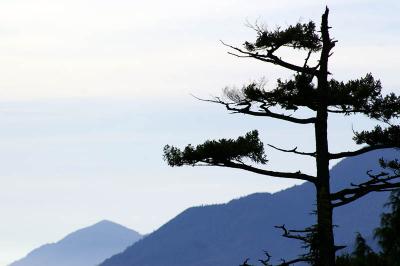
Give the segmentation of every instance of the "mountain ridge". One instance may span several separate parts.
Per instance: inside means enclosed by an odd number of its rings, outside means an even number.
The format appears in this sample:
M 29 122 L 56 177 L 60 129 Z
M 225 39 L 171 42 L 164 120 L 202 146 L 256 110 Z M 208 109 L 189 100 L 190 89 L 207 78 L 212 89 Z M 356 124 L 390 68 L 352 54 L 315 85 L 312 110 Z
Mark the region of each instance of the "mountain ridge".
M 142 240 L 129 247 L 123 252 L 104 261 L 100 266 L 132 266 L 136 265 L 147 266 L 208 266 L 217 265 L 224 266 L 239 265 L 245 258 L 250 257 L 255 261 L 264 256 L 263 250 L 268 250 L 276 262 L 282 258 L 290 259 L 303 252 L 297 242 L 280 237 L 282 232 L 273 227 L 284 224 L 291 229 L 302 229 L 315 223 L 315 217 L 309 214 L 313 212 L 315 190 L 312 184 L 307 182 L 273 194 L 265 193 L 256 193 L 230 201 L 224 204 L 192 207 L 184 211 Z M 387 198 L 388 193 L 374 193 L 348 205 L 341 207 L 334 212 L 334 223 L 340 225 L 335 230 L 335 236 L 338 244 L 352 245 L 356 230 L 365 235 L 371 235 L 372 229 L 379 225 L 379 216 L 383 209 L 383 205 Z M 342 160 L 331 168 L 332 184 L 333 192 L 338 190 L 348 185 L 352 182 L 362 182 L 366 177 L 366 170 L 379 170 L 378 159 L 382 157 L 391 158 L 399 155 L 393 150 L 388 149 L 368 153 L 363 155 Z

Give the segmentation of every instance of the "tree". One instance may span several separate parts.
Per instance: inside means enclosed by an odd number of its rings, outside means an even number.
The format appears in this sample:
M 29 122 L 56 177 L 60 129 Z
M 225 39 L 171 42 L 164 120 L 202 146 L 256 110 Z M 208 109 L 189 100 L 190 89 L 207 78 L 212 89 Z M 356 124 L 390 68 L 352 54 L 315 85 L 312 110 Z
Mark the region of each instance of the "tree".
M 367 244 L 365 240 L 360 233 L 357 233 L 355 241 L 355 248 L 351 255 L 347 254 L 344 254 L 336 258 L 336 262 L 337 266 L 387 266 L 390 264 L 385 264 L 384 260 L 370 248 Z
M 384 205 L 390 208 L 390 212 L 381 214 L 381 226 L 375 229 L 374 237 L 378 239 L 378 243 L 381 249 L 381 252 L 377 254 L 368 246 L 364 238 L 358 232 L 355 242 L 355 248 L 351 255 L 347 254 L 343 254 L 335 259 L 337 266 L 400 266 L 400 190 L 396 190 L 391 193 L 388 202 Z M 397 160 L 389 161 L 389 165 L 383 165 L 383 167 L 390 167 L 396 171 L 400 171 L 400 165 Z M 382 160 L 380 164 L 385 164 Z
M 391 212 L 387 213 L 383 213 L 381 217 L 381 226 L 375 230 L 375 237 L 379 240 L 378 242 L 382 249 L 381 257 L 387 262 L 387 265 L 396 266 L 400 266 L 400 190 L 397 190 L 390 195 L 389 202 L 385 205 L 390 208 Z M 400 173 L 400 164 L 394 160 L 394 165 Z
M 377 173 L 368 172 L 369 180 L 334 193 L 330 190 L 329 161 L 359 155 L 374 150 L 393 147 L 400 148 L 400 126 L 390 124 L 391 120 L 400 117 L 400 98 L 393 93 L 383 96 L 381 82 L 369 74 L 362 78 L 345 82 L 340 82 L 332 78 L 328 66 L 329 59 L 337 42 L 330 37 L 328 19 L 329 9 L 325 8 L 319 31 L 317 31 L 315 22 L 298 23 L 285 29 L 278 28 L 273 31 L 255 26 L 257 37 L 255 42 L 245 42 L 243 48 L 222 43 L 232 50 L 231 54 L 240 58 L 250 58 L 275 65 L 294 72 L 293 79 L 287 80 L 278 79 L 276 88 L 267 91 L 262 82 L 253 82 L 243 86 L 241 90 L 225 89 L 223 98 L 217 97 L 206 101 L 223 105 L 231 112 L 255 116 L 273 118 L 297 124 L 310 124 L 314 126 L 315 140 L 315 152 L 299 152 L 297 148 L 285 149 L 270 145 L 279 151 L 314 157 L 316 164 L 316 177 L 300 172 L 281 172 L 268 170 L 254 165 L 264 165 L 268 162 L 263 145 L 256 130 L 236 139 L 209 140 L 197 146 L 188 145 L 183 150 L 167 144 L 164 148 L 164 158 L 170 166 L 197 165 L 219 166 L 239 169 L 267 176 L 298 179 L 313 183 L 316 189 L 316 211 L 317 215 L 315 265 L 322 266 L 335 266 L 335 252 L 339 247 L 335 246 L 332 219 L 333 209 L 350 203 L 374 191 L 386 191 L 400 187 L 399 176 L 385 172 Z M 387 124 L 385 128 L 378 125 L 370 131 L 355 132 L 354 140 L 359 144 L 366 145 L 357 150 L 331 153 L 328 146 L 328 116 L 331 113 L 347 115 L 360 114 Z M 285 48 L 306 52 L 303 65 L 288 62 L 277 55 L 277 50 Z M 308 117 L 295 116 L 295 112 L 303 108 L 314 115 Z M 319 58 L 311 67 L 312 56 Z

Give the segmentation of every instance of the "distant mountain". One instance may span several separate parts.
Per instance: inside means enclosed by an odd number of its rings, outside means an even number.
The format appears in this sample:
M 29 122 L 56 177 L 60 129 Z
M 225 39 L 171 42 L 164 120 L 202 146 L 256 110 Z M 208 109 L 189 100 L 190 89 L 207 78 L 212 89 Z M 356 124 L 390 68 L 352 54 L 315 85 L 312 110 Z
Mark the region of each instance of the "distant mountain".
M 115 255 L 101 264 L 101 266 L 213 266 L 231 266 L 238 265 L 248 258 L 254 263 L 263 256 L 263 250 L 267 250 L 276 262 L 282 258 L 291 259 L 303 252 L 298 242 L 294 240 L 286 239 L 281 236 L 282 232 L 273 226 L 283 224 L 292 229 L 302 229 L 315 223 L 315 216 L 311 214 L 314 209 L 315 190 L 312 184 L 306 183 L 274 194 L 262 193 L 253 194 L 246 197 L 231 201 L 226 204 L 190 208 L 183 212 L 156 231 L 127 249 L 123 253 Z M 335 230 L 335 236 L 338 244 L 347 244 L 351 246 L 354 242 L 355 232 L 359 232 L 366 236 L 371 236 L 372 230 L 379 225 L 380 215 L 389 193 L 373 193 L 351 204 L 335 210 L 334 222 L 339 226 Z M 380 157 L 390 158 L 399 157 L 399 152 L 392 150 L 382 150 L 343 160 L 331 169 L 333 192 L 346 186 L 352 182 L 357 183 L 366 178 L 366 171 L 372 169 L 378 170 L 377 162 Z
M 42 246 L 29 253 L 26 257 L 11 264 L 9 266 L 93 266 L 97 265 L 107 258 L 114 254 L 121 252 L 127 247 L 131 245 L 142 237 L 139 233 L 115 223 L 105 220 L 90 226 L 79 230 L 68 235 L 64 238 L 56 243 L 48 244 Z

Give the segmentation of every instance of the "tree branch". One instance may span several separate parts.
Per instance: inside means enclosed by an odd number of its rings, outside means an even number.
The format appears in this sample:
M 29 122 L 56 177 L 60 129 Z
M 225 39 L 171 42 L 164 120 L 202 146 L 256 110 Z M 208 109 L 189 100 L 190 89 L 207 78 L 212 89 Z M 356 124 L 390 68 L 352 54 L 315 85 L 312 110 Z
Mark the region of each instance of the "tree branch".
M 307 118 L 298 118 L 283 114 L 276 113 L 272 112 L 267 108 L 263 108 L 263 112 L 261 112 L 250 110 L 251 104 L 249 102 L 247 106 L 242 108 L 232 107 L 232 105 L 238 104 L 234 103 L 225 102 L 217 98 L 214 99 L 216 100 L 202 99 L 195 96 L 192 96 L 201 101 L 216 103 L 224 105 L 228 111 L 233 111 L 233 113 L 239 113 L 246 114 L 254 116 L 269 117 L 278 119 L 295 123 L 300 124 L 306 124 L 315 123 L 316 119 L 315 117 Z
M 312 50 L 309 50 L 309 51 L 306 58 L 304 63 L 303 68 L 309 68 L 308 65 L 308 60 L 310 59 L 312 52 Z
M 251 258 L 247 258 L 243 263 L 238 266 L 252 266 L 249 264 L 248 263 L 250 259 Z
M 285 61 L 274 55 L 273 54 L 274 50 L 268 51 L 267 54 L 259 54 L 258 52 L 254 53 L 245 51 L 237 47 L 230 45 L 227 44 L 222 41 L 221 42 L 222 44 L 238 52 L 243 55 L 239 55 L 232 53 L 228 52 L 228 53 L 237 57 L 243 57 L 254 58 L 261 61 L 271 63 L 285 68 L 291 70 L 302 73 L 309 74 L 315 76 L 318 72 L 319 71 L 315 68 L 303 67 L 289 63 Z
M 300 171 L 296 172 L 281 172 L 266 170 L 254 167 L 246 164 L 240 163 L 236 163 L 231 161 L 227 161 L 227 162 L 215 164 L 211 164 L 213 165 L 232 168 L 240 169 L 259 174 L 275 177 L 294 179 L 298 179 L 308 181 L 314 183 L 316 182 L 316 177 L 309 175 L 301 173 Z M 204 161 L 202 162 L 206 163 L 210 162 Z
M 298 234 L 291 234 L 294 232 L 301 232 L 305 233 L 310 232 L 312 231 L 308 231 L 304 230 L 302 231 L 294 230 L 290 230 L 285 227 L 285 225 L 281 225 L 283 226 L 273 226 L 276 228 L 284 230 L 282 236 L 286 238 L 292 239 L 296 239 L 302 241 L 309 244 L 310 240 L 307 236 L 303 236 Z
M 356 188 L 344 189 L 335 193 L 331 193 L 331 200 L 333 208 L 345 205 L 358 199 L 372 192 L 382 192 L 391 191 L 400 188 L 400 180 L 395 180 L 398 182 L 390 182 L 396 179 L 400 178 L 400 174 L 389 175 L 391 174 L 384 172 L 377 174 L 371 174 L 370 171 L 366 173 L 371 177 L 371 179 L 358 185 L 350 184 Z
M 294 153 L 299 155 L 303 155 L 315 157 L 316 155 L 316 153 L 314 152 L 310 153 L 304 152 L 299 152 L 297 151 L 297 147 L 294 148 L 290 150 L 286 149 L 282 149 L 270 144 L 266 144 L 269 146 L 279 151 L 290 153 Z
M 264 251 L 264 253 L 267 258 L 263 260 L 261 259 L 259 259 L 259 263 L 260 262 L 265 266 L 271 266 L 269 263 L 271 258 L 273 257 L 266 251 Z
M 332 203 L 333 208 L 342 206 L 352 202 L 372 192 L 387 192 L 395 190 L 399 188 L 400 188 L 400 183 L 396 183 L 398 184 L 385 184 L 370 186 L 366 188 L 360 188 L 356 190 L 358 191 L 354 193 L 353 196 L 348 197 L 344 197 L 337 202 Z
M 312 260 L 309 258 L 298 258 L 288 261 L 282 259 L 282 263 L 277 265 L 278 266 L 289 266 L 296 263 L 303 262 L 309 262 Z
M 350 157 L 359 155 L 375 150 L 389 148 L 393 148 L 393 146 L 389 145 L 374 145 L 370 146 L 367 146 L 355 151 L 350 151 L 337 153 L 329 154 L 329 159 L 338 159 L 346 157 Z
M 297 258 L 292 260 L 287 261 L 283 259 L 280 260 L 283 261 L 275 266 L 288 266 L 292 265 L 296 263 L 303 262 L 310 262 L 311 260 L 310 258 L 302 257 L 301 258 Z M 267 266 L 271 266 L 273 265 L 269 264 L 269 258 L 271 257 L 268 257 L 267 260 L 259 260 L 263 265 Z M 249 263 L 249 258 L 247 258 L 243 263 L 238 266 L 255 266 L 250 264 Z
M 306 119 L 298 118 L 282 114 L 274 113 L 267 109 L 264 110 L 264 112 L 257 112 L 249 110 L 230 107 L 226 109 L 236 111 L 238 112 L 255 116 L 265 116 L 278 119 L 295 123 L 300 124 L 306 124 L 315 123 L 316 119 L 314 118 L 304 118 Z
M 345 114 L 356 113 L 363 113 L 367 111 L 366 109 L 359 109 L 343 110 L 338 110 L 328 109 L 327 111 L 331 113 Z

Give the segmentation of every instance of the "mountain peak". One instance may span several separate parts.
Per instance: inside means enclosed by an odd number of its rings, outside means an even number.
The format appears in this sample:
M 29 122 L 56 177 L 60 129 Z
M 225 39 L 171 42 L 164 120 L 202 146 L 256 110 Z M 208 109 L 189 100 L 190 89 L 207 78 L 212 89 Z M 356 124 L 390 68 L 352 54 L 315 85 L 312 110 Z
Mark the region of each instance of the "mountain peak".
M 105 219 L 103 220 L 102 220 L 96 223 L 95 225 L 104 224 L 118 224 L 119 226 L 119 224 L 106 219 Z
M 122 251 L 127 247 L 142 238 L 140 234 L 133 230 L 108 220 L 103 220 L 90 226 L 78 230 L 69 234 L 59 241 L 51 244 L 46 244 L 32 251 L 24 258 L 11 264 L 10 266 L 42 266 L 49 265 L 68 266 L 72 265 L 77 266 L 97 265 L 105 259 L 113 255 Z
M 85 228 L 96 227 L 114 227 L 123 228 L 134 231 L 134 230 L 131 229 L 118 223 L 108 220 L 104 219 L 96 223 L 91 226 Z M 83 229 L 85 229 L 84 227 Z

